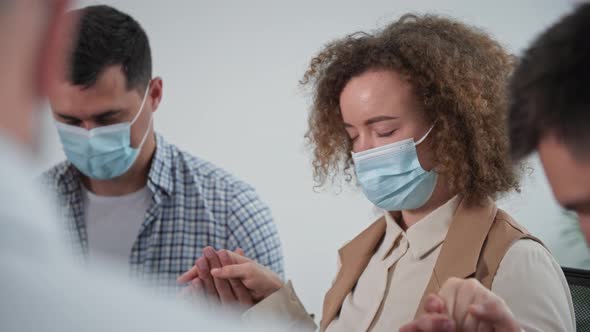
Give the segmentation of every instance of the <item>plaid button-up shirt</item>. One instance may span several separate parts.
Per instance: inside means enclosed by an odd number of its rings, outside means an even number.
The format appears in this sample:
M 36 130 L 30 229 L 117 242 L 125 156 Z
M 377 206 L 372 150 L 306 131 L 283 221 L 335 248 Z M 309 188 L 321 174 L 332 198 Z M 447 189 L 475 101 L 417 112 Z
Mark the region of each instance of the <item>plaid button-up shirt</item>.
M 280 240 L 269 209 L 259 198 L 252 187 L 212 164 L 190 155 L 167 143 L 160 135 L 156 134 L 157 146 L 148 177 L 147 185 L 152 194 L 152 201 L 131 251 L 129 261 L 131 274 L 139 279 L 164 286 L 173 286 L 177 277 L 190 268 L 201 254 L 204 247 L 211 246 L 217 249 L 229 249 L 242 248 L 248 256 L 283 276 L 284 266 Z M 44 173 L 41 179 L 44 185 L 56 195 L 66 221 L 66 228 L 71 236 L 74 253 L 85 258 L 88 248 L 83 191 L 80 174 L 67 160 Z

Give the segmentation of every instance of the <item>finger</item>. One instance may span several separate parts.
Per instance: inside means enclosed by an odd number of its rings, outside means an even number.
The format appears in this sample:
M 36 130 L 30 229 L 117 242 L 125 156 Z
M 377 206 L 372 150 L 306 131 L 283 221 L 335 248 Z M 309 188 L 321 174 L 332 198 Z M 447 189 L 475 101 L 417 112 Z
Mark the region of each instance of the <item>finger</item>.
M 242 248 L 236 248 L 236 250 L 234 252 L 239 255 L 242 256 L 246 257 L 245 256 L 245 254 Z
M 211 275 L 216 278 L 227 279 L 238 279 L 243 280 L 247 278 L 248 274 L 248 268 L 249 270 L 248 263 L 244 263 L 242 264 L 237 264 L 225 266 L 217 269 L 211 270 Z
M 496 299 L 480 304 L 470 306 L 469 311 L 474 317 L 493 326 L 497 329 L 501 328 L 507 331 L 519 331 L 520 328 L 510 311 L 503 301 Z
M 204 257 L 200 257 L 196 262 L 199 269 L 199 277 L 202 283 L 204 291 L 208 298 L 215 299 L 219 299 L 212 277 L 210 273 L 210 269 L 208 264 L 208 260 Z
M 227 251 L 228 254 L 231 258 L 235 265 L 236 264 L 241 264 L 249 262 L 253 261 L 252 260 L 244 256 L 242 250 L 242 254 L 236 253 L 238 252 Z
M 458 290 L 461 283 L 463 279 L 453 278 L 449 278 L 443 285 L 441 289 L 438 294 L 440 298 L 444 300 L 445 304 L 448 314 L 452 317 L 454 313 L 454 309 Z
M 460 326 L 462 331 L 478 331 L 479 322 L 480 322 L 478 319 L 471 314 L 467 313 L 461 325 Z
M 195 263 L 195 265 L 193 267 L 183 274 L 177 278 L 177 283 L 179 284 L 183 284 L 188 282 L 198 277 L 198 268 Z
M 213 281 L 220 299 L 223 304 L 230 304 L 236 302 L 237 300 L 236 296 L 233 293 L 230 284 L 227 280 L 216 278 L 214 278 Z M 222 266 L 219 259 L 215 251 L 212 247 L 207 247 L 204 249 L 204 253 L 208 261 L 209 267 L 212 269 L 223 267 Z
M 477 332 L 494 332 L 494 327 L 489 324 L 485 322 L 481 321 L 478 322 L 478 327 Z
M 493 325 L 485 321 L 479 319 L 470 312 L 472 305 L 479 304 L 487 302 L 487 301 L 496 299 L 496 295 L 487 289 L 482 286 L 477 293 L 471 305 L 467 309 L 468 312 L 464 326 L 465 330 L 483 332 L 493 332 L 494 330 Z
M 438 295 L 432 294 L 427 297 L 424 308 L 427 313 L 447 313 L 446 310 L 445 304 L 442 298 L 441 299 Z
M 232 288 L 234 294 L 237 298 L 240 304 L 244 305 L 249 306 L 253 304 L 253 299 L 249 291 L 239 279 L 235 279 L 231 278 L 233 279 L 229 279 L 230 284 Z M 233 264 L 233 262 L 226 250 L 222 250 L 217 253 L 220 260 L 222 266 L 228 266 Z
M 399 330 L 399 332 L 419 332 L 420 330 L 419 331 L 417 325 L 414 320 L 413 322 L 407 324 L 402 326 Z
M 221 250 L 217 252 L 217 254 L 220 260 L 222 267 L 227 266 L 235 264 L 234 263 L 227 250 Z
M 430 332 L 428 331 L 437 332 L 454 332 L 456 327 L 454 321 L 450 319 L 447 315 L 441 314 L 425 314 L 420 317 L 412 322 L 402 327 L 399 331 L 402 332 Z
M 473 317 L 469 318 L 469 314 L 468 310 L 470 305 L 476 303 L 476 299 L 489 291 L 477 280 L 472 278 L 470 279 L 462 280 L 456 294 L 456 299 L 452 317 L 454 318 L 460 328 L 465 329 L 471 328 L 470 332 L 475 328 L 476 322 Z

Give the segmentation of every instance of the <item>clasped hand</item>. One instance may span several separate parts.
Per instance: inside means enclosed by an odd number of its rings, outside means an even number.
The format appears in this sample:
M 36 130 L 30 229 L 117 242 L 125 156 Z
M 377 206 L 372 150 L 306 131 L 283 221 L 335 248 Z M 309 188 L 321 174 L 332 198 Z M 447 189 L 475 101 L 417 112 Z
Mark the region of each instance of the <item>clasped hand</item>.
M 269 269 L 246 257 L 241 249 L 234 251 L 223 250 L 215 251 L 212 247 L 208 247 L 203 250 L 203 256 L 197 259 L 194 266 L 178 278 L 177 283 L 187 285 L 181 293 L 181 297 L 196 297 L 205 298 L 210 301 L 224 305 L 238 305 L 247 309 L 272 294 L 283 286 L 283 282 L 281 278 Z

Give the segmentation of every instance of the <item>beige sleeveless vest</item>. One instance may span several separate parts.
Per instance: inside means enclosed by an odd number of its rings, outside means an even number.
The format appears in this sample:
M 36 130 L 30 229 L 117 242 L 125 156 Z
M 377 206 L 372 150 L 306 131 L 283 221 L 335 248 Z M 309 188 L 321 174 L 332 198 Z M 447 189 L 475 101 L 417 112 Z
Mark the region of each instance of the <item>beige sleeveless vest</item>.
M 429 282 L 422 297 L 416 316 L 422 313 L 424 301 L 429 294 L 438 292 L 446 280 L 452 277 L 465 278 L 476 278 L 486 287 L 490 289 L 497 270 L 504 255 L 515 241 L 522 239 L 531 239 L 540 242 L 514 221 L 506 212 L 499 210 L 491 199 L 487 199 L 484 204 L 476 206 L 468 206 L 464 202 L 460 203 L 454 216 Z M 385 234 L 386 226 L 383 216 L 340 250 L 341 267 L 333 285 L 327 293 L 324 299 L 322 319 L 320 323 L 320 331 L 324 331 L 335 317 L 339 314 L 343 301 L 353 288 L 375 252 L 378 248 Z

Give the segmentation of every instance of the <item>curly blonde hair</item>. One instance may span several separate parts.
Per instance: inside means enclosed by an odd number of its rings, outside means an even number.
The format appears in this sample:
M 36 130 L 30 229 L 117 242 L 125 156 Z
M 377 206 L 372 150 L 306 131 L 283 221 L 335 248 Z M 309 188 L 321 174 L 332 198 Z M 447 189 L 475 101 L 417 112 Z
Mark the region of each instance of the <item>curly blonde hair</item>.
M 347 182 L 353 179 L 351 153 L 352 143 L 344 128 L 339 102 L 341 92 L 350 79 L 371 70 L 393 70 L 408 77 L 418 99 L 422 103 L 427 120 L 436 124 L 431 134 L 436 172 L 446 175 L 451 190 L 461 194 L 468 202 L 479 203 L 487 197 L 495 198 L 500 193 L 519 188 L 517 175 L 510 159 L 506 120 L 508 103 L 506 91 L 508 79 L 515 62 L 513 57 L 497 42 L 481 30 L 450 19 L 434 15 L 412 15 L 408 14 L 374 34 L 359 32 L 331 42 L 314 58 L 300 83 L 304 86 L 312 86 L 313 103 L 309 117 L 309 127 L 306 137 L 313 150 L 314 179 L 317 186 L 324 186 L 330 179 L 333 183 L 343 174 Z

